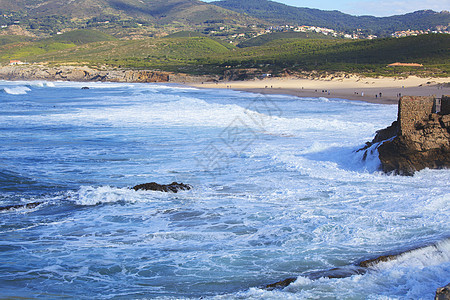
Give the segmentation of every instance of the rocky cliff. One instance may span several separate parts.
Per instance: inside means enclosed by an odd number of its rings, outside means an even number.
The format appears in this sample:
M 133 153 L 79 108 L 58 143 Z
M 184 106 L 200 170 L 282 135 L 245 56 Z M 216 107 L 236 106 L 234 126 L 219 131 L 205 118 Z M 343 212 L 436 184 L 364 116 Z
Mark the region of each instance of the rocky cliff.
M 393 173 L 401 175 L 413 175 L 415 171 L 419 171 L 426 168 L 437 169 L 450 167 L 450 115 L 447 109 L 447 105 L 450 101 L 450 97 L 442 96 L 442 107 L 439 101 L 439 107 L 436 107 L 437 100 L 433 97 L 402 97 L 399 103 L 399 112 L 397 121 L 387 128 L 379 131 L 372 142 L 368 143 L 366 147 L 360 150 L 366 151 L 364 158 L 369 150 L 373 151 L 373 147 L 377 148 L 382 170 L 387 173 Z
M 87 67 L 63 66 L 55 67 L 51 67 L 43 65 L 21 65 L 17 66 L 6 66 L 0 68 L 0 79 L 7 80 L 25 80 L 70 81 L 87 82 L 92 81 L 115 82 L 157 83 L 172 82 L 195 82 L 213 80 L 210 78 L 193 76 L 159 71 L 145 70 L 98 70 Z

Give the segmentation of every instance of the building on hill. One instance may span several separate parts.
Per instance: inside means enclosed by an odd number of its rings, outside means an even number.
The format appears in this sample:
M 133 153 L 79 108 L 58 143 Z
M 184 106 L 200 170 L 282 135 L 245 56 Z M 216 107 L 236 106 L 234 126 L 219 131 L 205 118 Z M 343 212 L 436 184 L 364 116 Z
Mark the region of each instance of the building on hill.
M 388 67 L 407 66 L 405 67 L 423 67 L 423 65 L 418 63 L 403 63 L 397 62 L 395 63 L 389 64 Z
M 26 64 L 26 63 L 19 60 L 10 60 L 10 63 L 8 64 L 13 65 L 22 65 Z

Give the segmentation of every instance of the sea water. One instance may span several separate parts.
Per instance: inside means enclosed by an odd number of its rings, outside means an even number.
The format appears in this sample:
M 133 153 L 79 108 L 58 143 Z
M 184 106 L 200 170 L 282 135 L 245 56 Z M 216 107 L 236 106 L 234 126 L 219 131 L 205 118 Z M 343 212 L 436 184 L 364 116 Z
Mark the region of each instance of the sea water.
M 375 152 L 363 161 L 363 154 L 356 151 L 373 138 L 376 131 L 387 126 L 396 119 L 397 107 L 328 98 L 301 98 L 279 95 L 266 96 L 229 90 L 199 89 L 174 85 L 47 82 L 3 82 L 0 86 L 0 206 L 43 202 L 35 208 L 21 208 L 0 212 L 0 298 L 87 299 L 213 298 L 220 299 L 432 299 L 437 288 L 450 282 L 449 204 L 450 200 L 450 170 L 424 170 L 411 177 L 390 176 L 379 172 L 379 161 Z M 312 277 L 314 273 L 355 265 L 361 260 L 423 247 L 388 262 L 377 264 L 367 272 L 342 278 Z M 176 193 L 131 190 L 134 185 L 153 181 L 164 184 L 175 181 L 193 185 L 193 190 Z M 298 279 L 286 288 L 270 291 L 263 286 L 292 277 Z

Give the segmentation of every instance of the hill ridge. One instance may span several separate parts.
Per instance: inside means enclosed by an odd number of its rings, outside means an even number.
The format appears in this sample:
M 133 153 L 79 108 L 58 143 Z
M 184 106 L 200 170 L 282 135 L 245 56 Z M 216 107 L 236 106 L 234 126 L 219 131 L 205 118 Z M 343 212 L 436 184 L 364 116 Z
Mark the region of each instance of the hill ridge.
M 268 0 L 222 0 L 211 2 L 212 4 L 238 12 L 278 24 L 309 25 L 325 27 L 337 30 L 354 30 L 359 29 L 368 30 L 374 33 L 385 36 L 389 33 L 400 30 L 405 30 L 409 29 L 422 30 L 433 28 L 437 26 L 448 26 L 450 23 L 450 15 L 447 11 L 437 12 L 430 10 L 421 10 L 411 13 L 386 17 L 364 16 L 355 16 L 335 10 L 322 10 L 303 7 L 296 7 Z

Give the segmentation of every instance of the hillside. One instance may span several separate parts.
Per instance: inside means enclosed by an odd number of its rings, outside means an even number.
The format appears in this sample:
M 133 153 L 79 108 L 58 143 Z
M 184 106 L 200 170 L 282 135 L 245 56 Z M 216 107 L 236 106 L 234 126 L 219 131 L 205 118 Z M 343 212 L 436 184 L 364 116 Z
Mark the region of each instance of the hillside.
M 112 41 L 116 40 L 114 37 L 98 31 L 92 30 L 76 30 L 69 32 L 49 38 L 33 41 L 31 39 L 18 36 L 0 36 L 0 60 L 6 61 L 12 59 L 26 59 L 33 56 L 53 52 L 91 43 L 106 41 Z
M 0 25 L 6 25 L 19 24 L 27 29 L 50 34 L 69 28 L 73 29 L 82 28 L 97 28 L 105 32 L 123 36 L 123 32 L 136 31 L 141 31 L 143 36 L 148 36 L 156 32 L 170 32 L 173 28 L 183 29 L 207 27 L 211 24 L 246 26 L 250 23 L 260 23 L 255 19 L 230 10 L 196 0 L 80 0 L 74 1 L 52 0 L 0 0 Z
M 441 76 L 448 77 L 450 73 L 450 36 L 445 34 L 430 34 L 415 37 L 401 38 L 390 38 L 370 40 L 322 39 L 286 39 L 269 42 L 259 46 L 236 48 L 207 37 L 154 38 L 132 41 L 117 40 L 97 42 L 77 46 L 73 43 L 63 43 L 55 41 L 49 44 L 40 42 L 30 43 L 25 46 L 6 45 L 0 48 L 0 52 L 5 53 L 5 47 L 11 50 L 1 57 L 4 63 L 9 59 L 18 57 L 29 62 L 59 64 L 70 64 L 77 65 L 81 62 L 102 68 L 143 69 L 169 71 L 177 73 L 222 75 L 237 70 L 257 70 L 261 72 L 276 74 L 309 72 L 349 72 L 377 76 L 404 75 Z M 421 63 L 425 67 L 417 68 L 400 67 L 394 68 L 386 66 L 397 61 L 402 62 Z
M 131 17 L 163 24 L 169 23 L 173 21 L 193 23 L 207 20 L 204 18 L 218 18 L 223 19 L 229 17 L 235 17 L 239 15 L 237 14 L 197 0 L 96 0 L 80 0 L 74 1 L 52 0 L 36 0 L 32 1 L 26 0 L 2 0 L 0 3 L 0 10 L 22 12 L 33 18 L 56 15 L 70 18 L 87 19 L 104 16 L 116 16 L 122 18 L 129 18 Z
M 350 31 L 358 29 L 368 30 L 373 33 L 380 35 L 384 35 L 396 31 L 411 29 L 418 30 L 426 30 L 441 25 L 447 26 L 450 22 L 450 15 L 448 12 L 420 11 L 403 15 L 379 18 L 371 16 L 354 16 L 337 11 L 326 11 L 315 9 L 295 7 L 268 0 L 224 0 L 212 2 L 212 4 L 264 20 L 280 25 L 284 24 L 317 26 L 329 28 L 342 31 Z
M 300 39 L 330 39 L 333 37 L 313 32 L 276 32 L 272 33 L 261 35 L 254 38 L 248 39 L 238 44 L 238 47 L 243 48 L 248 47 L 252 47 L 266 45 L 270 43 L 288 43 Z

